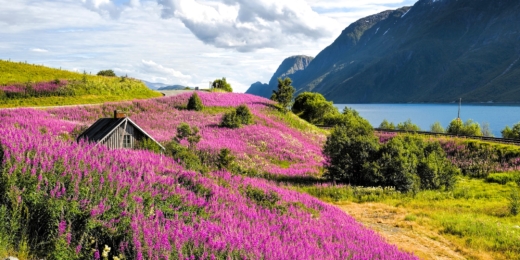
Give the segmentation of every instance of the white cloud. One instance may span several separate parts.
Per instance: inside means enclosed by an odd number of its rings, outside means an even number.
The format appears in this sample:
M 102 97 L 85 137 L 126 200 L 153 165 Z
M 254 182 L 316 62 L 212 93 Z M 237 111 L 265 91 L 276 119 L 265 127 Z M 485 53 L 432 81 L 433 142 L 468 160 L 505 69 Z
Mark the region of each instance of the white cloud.
M 246 91 L 250 84 L 257 81 L 267 82 L 281 62 L 287 57 L 300 54 L 315 56 L 335 39 L 348 24 L 362 17 L 390 8 L 391 1 L 375 0 L 342 1 L 336 0 L 303 1 L 269 0 L 248 1 L 230 0 L 196 0 L 206 12 L 187 10 L 177 15 L 178 9 L 170 10 L 171 19 L 164 19 L 165 5 L 158 4 L 158 0 L 113 0 L 109 1 L 79 0 L 0 0 L 0 58 L 39 64 L 95 74 L 98 70 L 113 69 L 118 74 L 162 83 L 206 87 L 209 81 L 226 76 L 236 92 Z M 200 35 L 210 35 L 204 42 L 179 18 L 182 14 L 194 23 Z M 115 16 L 111 16 L 108 10 L 112 4 L 120 12 Z M 320 34 L 319 28 L 324 28 L 333 34 Z M 358 8 L 344 9 L 353 3 L 359 3 Z M 335 6 L 340 9 L 319 10 L 327 6 Z M 31 49 L 50 50 L 45 54 Z M 173 0 L 164 0 L 163 2 L 173 3 Z M 243 38 L 248 40 L 247 44 L 242 43 Z M 237 52 L 237 49 L 252 52 Z M 220 45 L 210 43 L 212 39 Z M 208 16 L 198 16 L 199 12 Z M 403 6 L 412 4 L 408 1 Z M 295 3 L 303 3 L 300 7 Z
M 141 68 L 146 72 L 152 74 L 163 75 L 167 78 L 171 78 L 186 79 L 191 79 L 191 76 L 187 75 L 184 75 L 183 73 L 172 68 L 165 67 L 162 65 L 158 64 L 151 60 L 147 61 L 146 60 L 142 60 L 142 64 Z
M 224 0 L 209 2 L 198 2 L 194 0 L 156 0 L 163 7 L 162 18 L 178 18 L 197 38 L 205 43 L 221 48 L 235 49 L 239 51 L 252 51 L 264 48 L 277 48 L 295 40 L 304 41 L 315 40 L 330 36 L 337 25 L 335 21 L 313 11 L 309 5 L 303 0 L 262 0 L 258 1 L 242 0 Z
M 48 50 L 39 48 L 31 48 L 30 51 L 35 52 L 41 53 L 45 53 L 49 52 Z
M 84 6 L 90 10 L 97 12 L 102 16 L 106 18 L 110 17 L 115 19 L 119 18 L 121 14 L 125 9 L 133 7 L 140 7 L 140 0 L 131 0 L 127 3 L 123 4 L 118 4 L 114 1 L 108 0 L 81 0 Z

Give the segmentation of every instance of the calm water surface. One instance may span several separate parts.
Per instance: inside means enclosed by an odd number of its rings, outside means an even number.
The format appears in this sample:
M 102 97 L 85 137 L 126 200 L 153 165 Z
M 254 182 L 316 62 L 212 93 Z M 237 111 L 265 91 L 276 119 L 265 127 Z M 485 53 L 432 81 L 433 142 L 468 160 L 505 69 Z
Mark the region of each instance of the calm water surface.
M 376 128 L 385 119 L 396 124 L 410 119 L 424 130 L 429 130 L 431 125 L 438 120 L 445 129 L 451 121 L 457 117 L 458 108 L 458 104 L 334 104 L 341 112 L 345 106 L 353 108 L 359 112 L 361 116 L 368 120 Z M 501 137 L 500 131 L 507 125 L 511 126 L 516 123 L 520 122 L 520 104 L 509 105 L 499 104 L 501 105 L 491 104 L 462 104 L 461 109 L 461 119 L 464 121 L 471 119 L 477 122 L 481 125 L 486 122 L 489 123 L 491 130 L 496 137 Z

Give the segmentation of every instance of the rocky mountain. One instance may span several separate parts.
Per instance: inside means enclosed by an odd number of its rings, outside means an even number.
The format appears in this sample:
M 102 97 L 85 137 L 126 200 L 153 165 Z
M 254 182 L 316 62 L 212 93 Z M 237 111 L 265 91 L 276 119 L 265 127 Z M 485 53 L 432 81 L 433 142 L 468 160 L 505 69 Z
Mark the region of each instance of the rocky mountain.
M 298 92 L 313 91 L 323 93 L 326 98 L 338 103 L 450 102 L 461 98 L 467 102 L 520 102 L 520 0 L 420 0 L 412 7 L 405 7 L 384 12 L 361 19 L 347 27 L 335 41 L 316 56 L 305 70 L 291 76 Z
M 300 77 L 301 72 L 307 68 L 307 67 L 313 59 L 313 57 L 306 56 L 302 55 L 294 56 L 285 59 L 274 74 L 270 80 L 268 84 L 259 82 L 252 84 L 250 88 L 245 93 L 266 97 L 268 98 L 272 95 L 272 91 L 276 89 L 278 84 L 277 78 L 283 78 L 287 77 L 294 78 Z

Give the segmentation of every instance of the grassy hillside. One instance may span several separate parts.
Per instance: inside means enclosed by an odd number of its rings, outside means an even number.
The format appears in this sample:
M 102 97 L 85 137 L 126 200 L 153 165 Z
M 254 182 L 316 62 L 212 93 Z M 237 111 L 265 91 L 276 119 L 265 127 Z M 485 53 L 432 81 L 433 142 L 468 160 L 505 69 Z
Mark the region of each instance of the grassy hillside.
M 200 97 L 206 108 L 199 112 L 185 110 L 189 95 L 92 106 L 43 110 L 25 109 L 0 110 L 0 255 L 16 252 L 19 257 L 41 259 L 325 259 L 417 259 L 412 255 L 400 251 L 338 209 L 311 197 L 259 178 L 247 177 L 251 170 L 289 177 L 315 176 L 323 158 L 320 151 L 325 137 L 320 131 L 291 115 L 281 116 L 268 100 L 250 95 L 227 93 L 201 93 Z M 184 162 L 170 157 L 141 150 L 109 150 L 102 146 L 72 142 L 70 138 L 78 129 L 102 116 L 109 116 L 114 108 L 125 111 L 133 120 L 158 140 L 167 144 L 176 134 L 175 128 L 182 122 L 199 127 L 202 140 L 189 150 L 174 148 L 181 152 L 194 153 L 203 158 L 204 171 L 189 170 Z M 254 124 L 233 129 L 218 127 L 223 114 L 241 104 L 247 104 L 254 116 Z M 219 170 L 214 160 L 222 148 L 228 148 L 239 171 Z M 185 141 L 179 145 L 187 146 Z
M 140 81 L 128 78 L 121 77 L 102 77 L 89 75 L 35 65 L 0 60 L 0 107 L 47 106 L 98 103 L 109 101 L 116 101 L 148 98 L 161 96 L 161 94 L 150 90 Z

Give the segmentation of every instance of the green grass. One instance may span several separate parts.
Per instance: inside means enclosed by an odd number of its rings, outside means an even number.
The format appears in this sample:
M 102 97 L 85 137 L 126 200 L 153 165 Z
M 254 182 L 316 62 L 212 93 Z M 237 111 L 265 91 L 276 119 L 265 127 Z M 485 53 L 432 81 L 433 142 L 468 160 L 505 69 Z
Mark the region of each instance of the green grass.
M 486 252 L 498 259 L 520 259 L 520 215 L 513 216 L 510 209 L 511 203 L 510 199 L 512 189 L 518 189 L 517 183 L 507 181 L 505 185 L 494 183 L 489 183 L 484 180 L 461 178 L 456 187 L 450 191 L 422 191 L 416 194 L 402 194 L 391 189 L 373 188 L 365 188 L 346 186 L 318 186 L 299 186 L 294 189 L 307 193 L 325 201 L 336 203 L 351 202 L 359 203 L 370 202 L 377 202 L 404 209 L 408 212 L 404 220 L 418 222 L 431 230 L 435 230 L 461 248 L 467 248 L 473 251 L 477 256 L 480 251 Z
M 28 64 L 20 62 L 15 62 L 0 60 L 0 85 L 6 85 L 18 83 L 35 82 L 49 81 L 57 79 L 82 80 L 84 75 L 80 73 L 46 67 L 45 66 Z M 92 79 L 97 78 L 97 76 L 86 75 L 87 79 L 91 80 Z
M 0 60 L 0 85 L 5 85 L 19 83 L 51 81 L 56 79 L 69 81 L 67 87 L 72 95 L 60 96 L 32 97 L 0 98 L 0 108 L 19 107 L 73 105 L 78 104 L 88 104 L 139 99 L 143 99 L 162 96 L 159 92 L 152 91 L 145 86 L 141 81 L 127 78 L 91 76 L 63 70 L 48 68 L 43 66 L 4 61 Z

